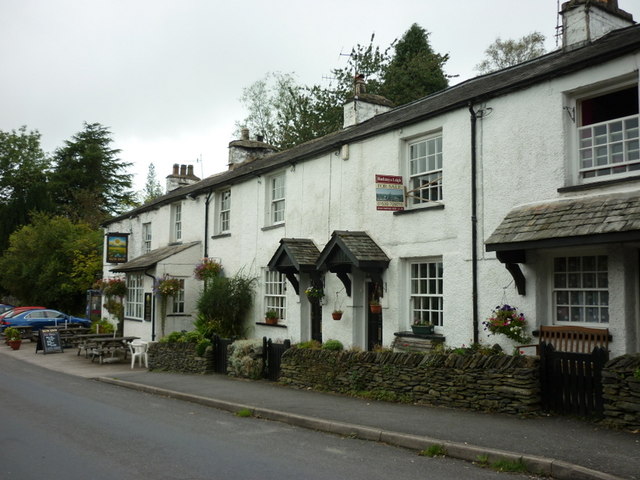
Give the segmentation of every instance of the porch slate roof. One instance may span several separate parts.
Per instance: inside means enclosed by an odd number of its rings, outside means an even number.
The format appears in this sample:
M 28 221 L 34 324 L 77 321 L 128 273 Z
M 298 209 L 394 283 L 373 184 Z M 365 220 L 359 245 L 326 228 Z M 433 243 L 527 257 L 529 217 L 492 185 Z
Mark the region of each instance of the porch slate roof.
M 363 231 L 334 231 L 331 239 L 326 245 L 316 263 L 317 268 L 326 267 L 337 252 L 341 252 L 349 263 L 361 270 L 380 270 L 385 269 L 391 260 L 369 235 Z
M 111 269 L 112 272 L 126 272 L 146 270 L 154 266 L 159 262 L 176 254 L 186 250 L 200 243 L 200 241 L 185 243 L 186 244 L 172 245 L 155 250 L 138 257 L 115 268 Z
M 485 243 L 487 251 L 500 251 L 522 249 L 632 241 L 640 241 L 640 197 L 637 192 L 630 192 L 566 199 L 517 207 L 510 211 Z
M 268 265 L 271 270 L 280 270 L 287 267 L 292 268 L 299 272 L 315 270 L 316 262 L 320 254 L 320 251 L 311 239 L 289 238 L 282 238 L 280 241 L 280 246 L 273 256 Z

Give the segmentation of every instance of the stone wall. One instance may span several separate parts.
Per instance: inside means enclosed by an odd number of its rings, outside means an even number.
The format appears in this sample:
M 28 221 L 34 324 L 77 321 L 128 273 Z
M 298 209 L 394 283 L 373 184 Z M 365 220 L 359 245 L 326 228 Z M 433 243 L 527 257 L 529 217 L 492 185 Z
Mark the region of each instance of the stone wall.
M 640 430 L 640 378 L 635 377 L 634 373 L 640 368 L 640 354 L 628 354 L 616 358 L 608 362 L 602 371 L 605 421 L 610 425 L 636 431 Z
M 212 347 L 208 347 L 203 357 L 197 356 L 195 343 L 156 343 L 150 344 L 148 353 L 149 359 L 149 371 L 163 371 L 183 373 L 203 374 L 213 372 L 214 368 L 214 359 Z
M 280 383 L 299 388 L 311 388 L 342 393 L 355 392 L 368 395 L 374 398 L 389 399 L 467 409 L 515 414 L 534 413 L 540 411 L 540 396 L 538 362 L 536 358 L 528 356 L 436 354 L 426 355 L 413 353 L 337 352 L 291 348 L 283 355 L 280 379 Z

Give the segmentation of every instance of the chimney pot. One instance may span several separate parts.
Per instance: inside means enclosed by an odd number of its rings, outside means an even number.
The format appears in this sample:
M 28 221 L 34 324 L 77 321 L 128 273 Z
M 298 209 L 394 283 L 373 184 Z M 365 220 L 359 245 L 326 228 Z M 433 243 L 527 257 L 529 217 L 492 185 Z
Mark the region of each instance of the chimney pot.
M 173 167 L 173 174 L 174 176 L 178 176 L 179 174 L 179 166 L 178 164 L 174 164 Z
M 241 139 L 244 140 L 249 140 L 249 130 L 248 128 L 244 128 L 242 129 L 241 130 Z
M 187 176 L 192 177 L 194 175 L 193 172 L 193 165 L 188 165 L 187 168 Z
M 180 175 L 181 177 L 185 177 L 187 174 L 187 169 L 185 164 L 181 164 L 183 165 L 180 165 Z

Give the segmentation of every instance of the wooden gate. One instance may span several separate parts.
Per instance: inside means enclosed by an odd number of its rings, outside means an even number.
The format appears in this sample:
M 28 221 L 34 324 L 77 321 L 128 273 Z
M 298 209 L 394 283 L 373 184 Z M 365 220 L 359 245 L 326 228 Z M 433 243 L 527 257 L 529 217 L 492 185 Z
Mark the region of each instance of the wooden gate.
M 280 344 L 273 343 L 271 339 L 263 338 L 263 352 L 264 368 L 263 377 L 273 381 L 277 381 L 279 376 L 282 356 L 287 349 L 291 348 L 291 344 L 290 340 L 285 340 L 284 343 Z
M 595 347 L 591 353 L 581 353 L 557 351 L 551 343 L 541 342 L 540 347 L 540 370 L 542 407 L 547 410 L 565 414 L 574 414 L 582 416 L 602 415 L 603 411 L 602 381 L 601 374 L 603 368 L 608 359 L 608 350 L 603 347 Z
M 233 339 L 226 338 L 222 338 L 215 334 L 213 337 L 214 363 L 214 372 L 219 373 L 226 374 L 227 372 L 228 358 L 227 347 L 233 343 Z

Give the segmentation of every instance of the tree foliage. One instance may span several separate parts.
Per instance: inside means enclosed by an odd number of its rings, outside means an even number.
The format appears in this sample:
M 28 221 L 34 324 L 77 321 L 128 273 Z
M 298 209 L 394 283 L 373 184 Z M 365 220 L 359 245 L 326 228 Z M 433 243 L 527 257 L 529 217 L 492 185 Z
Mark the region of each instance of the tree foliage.
M 142 195 L 143 199 L 143 203 L 149 202 L 163 195 L 163 190 L 161 185 L 157 179 L 155 167 L 154 163 L 150 163 L 148 169 L 147 177 L 145 186 Z
M 384 72 L 383 81 L 381 92 L 384 96 L 396 104 L 401 105 L 444 89 L 448 86 L 448 80 L 443 71 L 444 64 L 449 60 L 448 54 L 442 55 L 435 53 L 430 46 L 428 38 L 429 34 L 425 29 L 414 23 L 410 28 L 395 45 L 393 57 Z
M 0 258 L 0 284 L 10 293 L 25 303 L 50 307 L 73 313 L 80 311 L 85 299 L 85 293 L 92 285 L 102 268 L 102 234 L 83 223 L 72 223 L 69 219 L 59 216 L 51 216 L 41 213 L 33 214 L 31 223 L 22 227 L 11 235 L 9 247 Z
M 124 172 L 131 164 L 118 159 L 119 149 L 111 148 L 112 141 L 110 131 L 98 123 L 89 124 L 85 122 L 83 130 L 65 142 L 65 146 L 56 150 L 53 157 L 55 165 L 51 178 L 51 188 L 60 213 L 75 221 L 83 221 L 96 227 L 109 216 L 121 213 L 135 204 L 135 197 L 132 189 L 132 175 Z
M 28 131 L 24 125 L 18 131 L 14 130 L 8 132 L 0 131 L 0 219 L 0 253 L 8 246 L 9 237 L 12 232 L 20 226 L 28 223 L 30 211 L 50 211 L 53 207 L 48 193 L 47 176 L 50 169 L 50 162 L 40 147 L 40 134 L 36 131 Z
M 245 127 L 257 134 L 263 135 L 266 141 L 279 149 L 286 149 L 339 130 L 343 124 L 343 104 L 354 95 L 354 78 L 356 74 L 363 74 L 367 82 L 367 93 L 384 95 L 397 104 L 406 103 L 447 87 L 447 80 L 442 69 L 449 56 L 434 53 L 429 44 L 427 31 L 414 23 L 399 42 L 394 41 L 384 50 L 374 44 L 375 35 L 371 36 L 368 44 L 358 44 L 351 49 L 346 66 L 331 70 L 332 81 L 327 88 L 319 85 L 303 86 L 298 84 L 293 74 L 270 73 L 243 90 L 241 101 L 248 111 L 247 117 L 241 122 L 236 123 L 238 128 Z
M 485 59 L 474 68 L 480 73 L 484 74 L 499 70 L 531 60 L 544 54 L 545 50 L 544 46 L 545 36 L 538 32 L 533 32 L 516 40 L 510 39 L 502 41 L 499 37 L 485 50 Z

